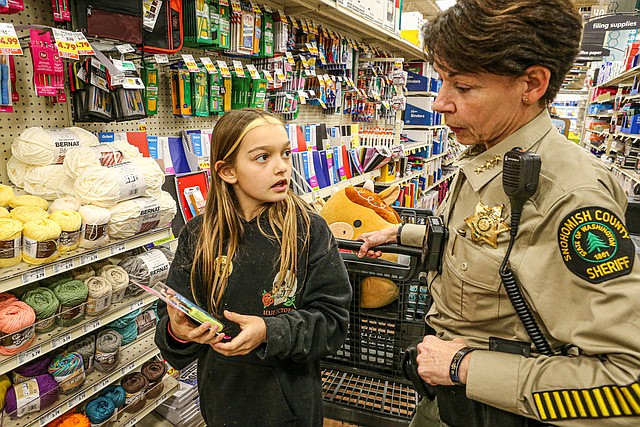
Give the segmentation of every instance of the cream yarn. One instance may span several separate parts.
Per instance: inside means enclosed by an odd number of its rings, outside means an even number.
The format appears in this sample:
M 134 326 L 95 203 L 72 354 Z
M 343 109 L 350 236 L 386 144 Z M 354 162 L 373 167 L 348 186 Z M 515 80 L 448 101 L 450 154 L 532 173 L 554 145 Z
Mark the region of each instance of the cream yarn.
M 111 213 L 111 217 L 108 228 L 110 237 L 119 239 L 131 237 L 136 234 L 157 228 L 163 228 L 169 226 L 176 214 L 177 210 L 176 202 L 168 192 L 161 191 L 158 198 L 144 197 L 134 199 L 121 202 L 109 209 Z
M 24 179 L 24 190 L 33 195 L 41 197 L 48 200 L 52 200 L 69 194 L 73 194 L 73 182 L 66 174 L 62 165 L 57 165 L 38 166 L 34 167 L 27 172 Z
M 80 202 L 75 197 L 71 196 L 66 196 L 54 200 L 49 207 L 49 212 L 52 213 L 62 210 L 71 211 L 77 211 L 80 207 Z
M 110 217 L 110 213 L 108 209 L 90 205 L 80 206 L 78 213 L 79 212 L 83 219 L 83 224 L 80 236 L 79 246 L 85 248 L 89 248 L 101 247 L 108 243 L 109 239 L 107 227 Z
M 14 196 L 14 192 L 12 188 L 6 185 L 0 184 L 0 207 L 3 207 L 8 206 L 9 200 L 11 200 Z
M 43 166 L 62 163 L 66 152 L 71 148 L 79 146 L 84 146 L 99 145 L 97 137 L 86 130 L 80 128 L 74 127 L 59 129 L 44 129 L 41 127 L 33 127 L 25 130 L 14 140 L 11 146 L 12 154 L 19 160 L 27 164 Z
M 21 237 L 23 225 L 20 221 L 10 218 L 0 218 L 0 268 L 9 267 L 18 264 L 22 260 L 21 247 Z
M 127 272 L 121 267 L 114 265 L 106 265 L 99 270 L 98 275 L 106 280 L 111 284 L 113 292 L 112 297 L 112 303 L 121 302 L 125 295 L 125 292 L 129 284 L 129 277 Z
M 10 211 L 11 217 L 24 223 L 35 220 L 48 218 L 49 214 L 44 210 L 38 207 L 26 206 L 18 206 Z
M 35 167 L 29 164 L 22 162 L 12 155 L 7 162 L 7 171 L 10 181 L 15 185 L 21 189 L 24 185 L 24 179 L 28 171 Z
M 79 267 L 71 271 L 72 276 L 74 280 L 79 280 L 83 281 L 87 279 L 96 275 L 95 270 L 90 266 L 92 265 L 86 265 Z
M 69 177 L 75 179 L 88 168 L 98 166 L 110 166 L 142 156 L 139 150 L 135 146 L 124 141 L 117 141 L 113 143 L 100 144 L 99 146 L 73 148 L 66 153 L 63 164 L 65 172 Z
M 16 196 L 9 200 L 9 206 L 12 208 L 16 208 L 20 206 L 24 206 L 37 207 L 47 211 L 48 207 L 48 202 L 44 199 L 40 197 L 31 195 L 19 195 L 21 196 Z
M 86 309 L 86 314 L 89 316 L 96 316 L 102 314 L 110 307 L 112 300 L 112 286 L 105 278 L 94 276 L 96 277 L 91 277 L 85 280 L 88 290 L 88 295 Z
M 61 253 L 74 250 L 78 247 L 79 238 L 82 225 L 82 217 L 79 212 L 62 210 L 53 213 L 48 217 L 60 225 L 62 231 L 60 235 L 58 248 Z
M 40 219 L 27 222 L 23 225 L 23 240 L 22 255 L 25 262 L 36 265 L 52 262 L 59 257 L 59 253 L 57 249 L 58 239 L 61 233 L 61 228 L 57 223 L 49 219 Z
M 11 216 L 9 212 L 6 208 L 2 207 L 0 207 L 0 218 L 11 218 Z

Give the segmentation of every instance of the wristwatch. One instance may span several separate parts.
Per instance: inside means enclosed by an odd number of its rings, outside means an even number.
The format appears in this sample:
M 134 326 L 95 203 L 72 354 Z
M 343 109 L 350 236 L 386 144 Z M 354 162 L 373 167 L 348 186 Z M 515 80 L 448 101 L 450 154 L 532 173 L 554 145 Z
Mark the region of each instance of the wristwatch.
M 450 365 L 449 372 L 450 378 L 452 382 L 456 385 L 465 385 L 460 381 L 459 374 L 459 369 L 462 361 L 465 356 L 478 348 L 468 346 L 462 348 L 454 355 Z

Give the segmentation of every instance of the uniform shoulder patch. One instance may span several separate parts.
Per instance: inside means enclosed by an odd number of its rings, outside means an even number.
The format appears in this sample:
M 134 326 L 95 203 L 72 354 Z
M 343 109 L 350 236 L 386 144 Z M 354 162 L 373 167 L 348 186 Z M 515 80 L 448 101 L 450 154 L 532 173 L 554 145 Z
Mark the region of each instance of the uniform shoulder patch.
M 617 215 L 606 209 L 599 207 L 584 207 L 576 210 L 567 215 L 561 222 L 558 229 L 558 242 L 561 255 L 566 266 L 573 274 L 591 283 L 600 283 L 611 279 L 629 274 L 632 269 L 635 256 L 635 247 L 624 224 Z

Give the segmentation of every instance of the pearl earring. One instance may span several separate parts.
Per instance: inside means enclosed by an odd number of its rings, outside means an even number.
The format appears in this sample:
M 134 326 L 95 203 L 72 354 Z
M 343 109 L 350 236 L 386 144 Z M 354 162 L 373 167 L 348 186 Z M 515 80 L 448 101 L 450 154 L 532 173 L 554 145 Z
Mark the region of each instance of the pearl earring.
M 525 104 L 528 104 L 529 102 L 529 98 L 525 97 L 523 100 Z

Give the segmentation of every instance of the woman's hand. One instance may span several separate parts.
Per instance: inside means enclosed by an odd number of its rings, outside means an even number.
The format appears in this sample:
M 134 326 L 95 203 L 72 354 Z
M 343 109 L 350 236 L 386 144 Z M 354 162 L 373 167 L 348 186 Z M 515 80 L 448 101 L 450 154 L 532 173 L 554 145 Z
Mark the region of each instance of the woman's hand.
M 225 310 L 224 314 L 227 319 L 236 323 L 240 326 L 241 332 L 229 342 L 212 344 L 212 348 L 217 352 L 226 356 L 235 356 L 247 354 L 266 341 L 266 325 L 264 321 L 261 317 L 255 316 L 243 315 Z
M 369 249 L 386 243 L 396 242 L 399 224 L 395 226 L 389 227 L 378 231 L 361 234 L 357 239 L 364 242 L 361 247 L 357 255 L 360 259 L 366 256 L 372 258 L 378 258 L 382 255 L 382 251 L 374 251 Z
M 171 334 L 176 338 L 185 341 L 194 342 L 202 344 L 214 344 L 223 339 L 224 335 L 217 332 L 219 326 L 215 325 L 212 327 L 210 323 L 206 322 L 199 326 L 194 325 L 184 313 L 179 310 L 167 305 L 167 309 L 170 320 L 169 326 Z
M 454 355 L 462 348 L 466 346 L 464 340 L 457 338 L 451 341 L 445 341 L 433 335 L 427 335 L 417 347 L 418 353 L 417 359 L 418 367 L 418 372 L 421 378 L 430 385 L 454 385 L 450 378 L 450 366 Z M 462 361 L 458 373 L 461 382 L 466 384 L 467 374 L 470 359 L 473 354 L 467 354 Z

